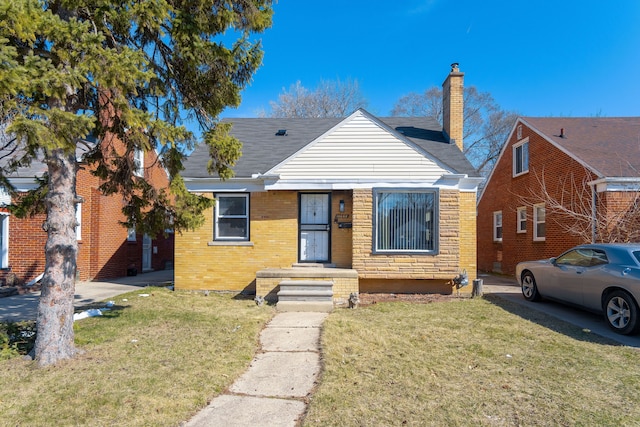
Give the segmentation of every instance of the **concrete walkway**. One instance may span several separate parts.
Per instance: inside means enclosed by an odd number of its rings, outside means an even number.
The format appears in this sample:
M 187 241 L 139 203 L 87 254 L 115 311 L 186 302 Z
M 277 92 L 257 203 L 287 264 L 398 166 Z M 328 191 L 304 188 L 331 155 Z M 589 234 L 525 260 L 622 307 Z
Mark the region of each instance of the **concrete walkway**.
M 77 282 L 75 287 L 74 306 L 77 309 L 90 304 L 143 288 L 147 286 L 160 286 L 173 283 L 173 270 L 160 270 L 128 277 L 89 282 L 87 281 Z M 26 294 L 0 298 L 0 322 L 9 321 L 36 320 L 40 291 Z
M 313 389 L 320 371 L 320 327 L 329 314 L 314 312 L 283 312 L 275 315 L 260 335 L 261 349 L 251 363 L 249 369 L 224 393 L 214 399 L 210 404 L 187 423 L 186 427 L 226 426 L 231 427 L 294 427 L 306 410 L 306 399 Z

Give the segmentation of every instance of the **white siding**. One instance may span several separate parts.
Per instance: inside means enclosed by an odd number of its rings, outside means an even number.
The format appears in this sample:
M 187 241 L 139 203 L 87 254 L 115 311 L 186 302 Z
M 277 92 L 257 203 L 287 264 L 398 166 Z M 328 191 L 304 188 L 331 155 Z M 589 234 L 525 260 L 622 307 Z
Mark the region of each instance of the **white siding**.
M 11 204 L 11 198 L 9 194 L 4 188 L 0 188 L 0 206 L 5 206 Z
M 362 114 L 355 114 L 352 118 L 308 146 L 275 168 L 270 172 L 279 175 L 281 180 L 320 179 L 379 179 L 434 180 L 446 173 L 451 173 L 415 149 Z

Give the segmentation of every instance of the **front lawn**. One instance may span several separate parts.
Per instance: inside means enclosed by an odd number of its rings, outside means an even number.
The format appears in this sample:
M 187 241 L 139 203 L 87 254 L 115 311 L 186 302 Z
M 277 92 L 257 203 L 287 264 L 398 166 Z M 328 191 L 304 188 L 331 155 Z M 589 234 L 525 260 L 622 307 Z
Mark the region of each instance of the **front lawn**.
M 313 396 L 303 426 L 420 426 L 637 425 L 640 415 L 640 350 L 621 346 L 527 308 L 489 297 L 428 303 L 380 303 L 354 310 L 336 309 L 322 325 L 323 374 Z M 257 307 L 253 301 L 227 294 L 174 292 L 159 287 L 117 297 L 114 309 L 99 317 L 76 321 L 76 342 L 85 353 L 58 366 L 40 369 L 34 363 L 16 358 L 0 361 L 0 425 L 23 426 L 111 425 L 134 426 L 176 426 L 195 414 L 246 370 L 257 349 L 259 332 L 275 312 L 272 306 Z
M 322 342 L 325 366 L 320 385 L 312 398 L 304 426 L 551 426 L 639 425 L 640 415 L 640 350 L 616 345 L 591 333 L 526 308 L 489 297 L 425 304 L 381 303 L 352 310 L 337 310 L 325 321 Z
M 174 426 L 190 418 L 207 405 L 208 401 L 227 387 L 247 368 L 257 349 L 259 333 L 275 311 L 269 306 L 258 307 L 251 299 L 239 299 L 230 294 L 173 292 L 163 288 L 146 288 L 138 292 L 130 293 L 115 298 L 115 307 L 102 316 L 79 320 L 75 324 L 77 346 L 86 352 L 55 367 L 40 369 L 35 363 L 17 358 L 0 361 L 0 425 L 23 426 L 67 426 L 84 425 L 107 426 Z

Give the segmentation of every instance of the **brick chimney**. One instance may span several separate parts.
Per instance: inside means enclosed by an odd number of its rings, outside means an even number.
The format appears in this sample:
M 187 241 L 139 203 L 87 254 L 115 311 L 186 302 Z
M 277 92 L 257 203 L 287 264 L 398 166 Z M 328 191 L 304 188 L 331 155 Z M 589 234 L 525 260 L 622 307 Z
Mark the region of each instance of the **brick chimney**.
M 458 63 L 453 63 L 449 74 L 442 85 L 443 89 L 443 129 L 446 139 L 451 143 L 455 143 L 462 152 L 464 147 L 463 140 L 463 129 L 464 107 L 463 98 L 464 88 L 463 84 L 464 78 L 464 73 L 460 72 Z

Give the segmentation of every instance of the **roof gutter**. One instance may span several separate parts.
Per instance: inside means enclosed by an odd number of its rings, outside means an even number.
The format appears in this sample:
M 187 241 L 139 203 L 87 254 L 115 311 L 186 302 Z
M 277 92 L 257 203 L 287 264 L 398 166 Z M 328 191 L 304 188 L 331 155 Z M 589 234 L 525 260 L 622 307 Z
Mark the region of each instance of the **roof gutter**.
M 219 178 L 210 177 L 202 178 L 184 178 L 185 185 L 188 191 L 195 192 L 262 192 L 267 191 L 267 187 L 278 181 L 279 175 L 270 175 L 254 174 L 252 177 L 234 178 L 223 180 Z
M 595 189 L 598 193 L 602 192 L 623 191 L 640 191 L 640 177 L 604 177 L 588 182 L 588 185 Z

